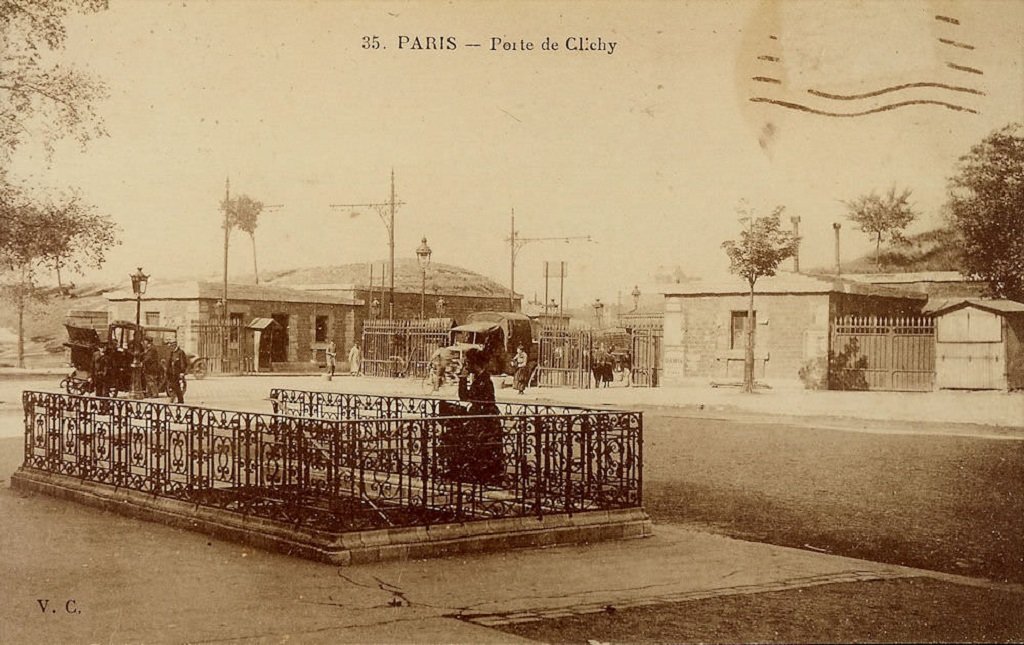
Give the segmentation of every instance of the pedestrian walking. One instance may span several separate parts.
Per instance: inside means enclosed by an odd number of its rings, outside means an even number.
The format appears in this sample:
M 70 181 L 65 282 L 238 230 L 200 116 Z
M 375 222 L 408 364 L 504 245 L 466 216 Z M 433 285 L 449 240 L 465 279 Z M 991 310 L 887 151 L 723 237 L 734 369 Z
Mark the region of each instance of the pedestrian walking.
M 335 375 L 336 365 L 337 348 L 335 343 L 332 339 L 328 344 L 326 350 L 326 357 L 328 373 L 332 378 Z
M 514 369 L 514 386 L 519 394 L 523 394 L 528 384 L 529 377 L 528 364 L 528 357 L 522 345 L 519 345 L 512 360 L 512 366 Z
M 92 369 L 91 376 L 96 396 L 103 397 L 108 396 L 110 373 L 110 357 L 105 344 L 100 344 L 93 353 L 92 358 Z
M 166 369 L 166 374 L 168 390 L 171 396 L 171 401 L 177 403 L 184 403 L 183 396 L 184 392 L 183 388 L 185 376 L 188 367 L 188 363 L 186 355 L 178 346 L 175 340 L 169 341 L 170 353 L 167 360 Z
M 361 352 L 358 345 L 354 343 L 348 355 L 348 362 L 350 375 L 355 376 L 360 373 L 361 363 Z
M 151 337 L 146 337 L 143 342 L 142 368 L 143 382 L 143 388 L 147 398 L 157 397 L 161 390 L 161 366 L 158 352 Z

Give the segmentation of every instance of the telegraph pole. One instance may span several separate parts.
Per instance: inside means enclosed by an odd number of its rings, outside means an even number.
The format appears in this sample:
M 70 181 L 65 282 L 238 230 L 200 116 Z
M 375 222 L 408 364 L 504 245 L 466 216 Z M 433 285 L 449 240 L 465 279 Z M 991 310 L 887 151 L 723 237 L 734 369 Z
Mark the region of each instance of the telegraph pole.
M 515 228 L 514 207 L 511 212 L 511 225 L 510 236 L 507 240 L 510 244 L 510 280 L 509 307 L 510 311 L 514 310 L 515 284 L 515 263 L 517 254 L 522 247 L 529 243 L 547 241 L 562 241 L 566 242 L 577 241 L 583 241 L 592 242 L 591 235 L 581 236 L 557 237 L 542 237 L 530 238 L 520 237 Z M 563 274 L 564 272 L 564 262 L 563 264 Z
M 224 231 L 224 251 L 223 255 L 224 265 L 223 275 L 222 314 L 223 318 L 227 319 L 228 287 L 228 259 L 229 245 L 230 223 L 229 219 L 230 201 L 230 180 L 227 176 L 225 186 L 225 199 L 223 207 L 224 213 L 224 221 L 223 225 Z
M 331 204 L 330 207 L 334 209 L 351 209 L 365 207 L 374 208 L 377 212 L 388 232 L 390 277 L 388 310 L 389 320 L 393 319 L 394 311 L 395 236 L 395 218 L 396 208 L 405 203 L 396 200 L 394 169 L 391 169 L 390 198 L 387 202 L 352 204 Z

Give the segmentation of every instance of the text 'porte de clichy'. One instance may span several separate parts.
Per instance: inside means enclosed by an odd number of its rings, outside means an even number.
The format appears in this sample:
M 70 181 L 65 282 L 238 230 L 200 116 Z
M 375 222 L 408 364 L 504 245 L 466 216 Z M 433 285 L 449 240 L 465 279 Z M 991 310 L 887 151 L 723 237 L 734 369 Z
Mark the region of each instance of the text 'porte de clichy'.
M 480 40 L 460 40 L 457 36 L 445 35 L 398 35 L 392 41 L 394 47 L 403 51 L 455 51 L 463 48 L 502 53 L 531 52 L 552 52 L 597 53 L 613 54 L 619 43 L 600 36 L 573 35 L 562 38 L 546 37 L 542 39 L 513 38 L 506 36 L 493 36 Z M 389 49 L 386 39 L 373 35 L 362 36 L 362 49 L 380 50 Z

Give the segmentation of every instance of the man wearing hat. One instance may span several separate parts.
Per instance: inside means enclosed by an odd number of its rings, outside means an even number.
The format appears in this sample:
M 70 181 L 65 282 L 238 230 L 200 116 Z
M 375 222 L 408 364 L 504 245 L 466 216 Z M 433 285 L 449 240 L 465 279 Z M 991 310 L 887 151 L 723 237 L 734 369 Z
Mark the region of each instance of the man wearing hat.
M 167 361 L 166 372 L 168 388 L 171 396 L 171 401 L 177 403 L 183 403 L 183 388 L 184 376 L 187 371 L 188 365 L 188 361 L 186 355 L 180 348 L 175 340 L 169 340 L 170 352 Z

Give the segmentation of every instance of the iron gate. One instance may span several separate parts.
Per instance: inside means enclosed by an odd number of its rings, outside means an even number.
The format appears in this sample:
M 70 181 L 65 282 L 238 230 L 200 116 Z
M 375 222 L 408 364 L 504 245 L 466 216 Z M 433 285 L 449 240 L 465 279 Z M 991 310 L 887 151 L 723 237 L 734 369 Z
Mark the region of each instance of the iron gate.
M 571 329 L 559 327 L 546 327 L 541 329 L 538 339 L 538 363 L 536 373 L 536 386 L 585 388 L 591 388 L 591 370 L 592 332 L 588 329 Z
M 661 327 L 637 328 L 632 329 L 631 374 L 631 382 L 633 386 L 652 387 L 659 386 L 661 379 L 662 361 L 661 363 L 663 331 Z
M 191 321 L 190 332 L 195 341 L 196 355 L 205 360 L 209 371 L 216 373 L 241 373 L 253 370 L 253 332 L 242 325 L 242 321 L 233 321 L 225 323 L 200 321 Z
M 410 376 L 425 377 L 430 357 L 436 349 L 449 345 L 453 323 L 452 318 L 434 318 L 425 320 L 376 320 L 364 322 L 362 332 L 362 370 L 365 375 L 373 376 L 396 377 Z

